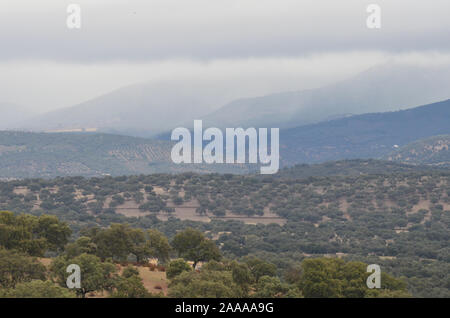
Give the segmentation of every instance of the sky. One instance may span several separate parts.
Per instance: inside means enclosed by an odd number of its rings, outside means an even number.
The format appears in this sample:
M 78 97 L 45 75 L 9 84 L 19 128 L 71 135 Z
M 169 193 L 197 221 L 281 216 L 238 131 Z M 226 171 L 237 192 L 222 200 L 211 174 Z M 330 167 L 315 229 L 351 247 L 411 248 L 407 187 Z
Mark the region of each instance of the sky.
M 375 65 L 394 59 L 417 63 L 449 62 L 450 52 L 450 1 L 445 0 L 244 0 L 41 0 L 1 0 L 0 5 L 0 102 L 10 102 L 27 106 L 37 113 L 73 105 L 133 83 L 167 81 L 215 81 L 228 92 L 228 99 L 261 95 L 280 91 L 313 88 L 346 78 Z M 66 24 L 68 4 L 79 3 L 81 10 L 81 29 L 69 29 Z M 369 14 L 366 9 L 373 2 L 381 7 L 381 29 L 368 29 L 365 23 Z

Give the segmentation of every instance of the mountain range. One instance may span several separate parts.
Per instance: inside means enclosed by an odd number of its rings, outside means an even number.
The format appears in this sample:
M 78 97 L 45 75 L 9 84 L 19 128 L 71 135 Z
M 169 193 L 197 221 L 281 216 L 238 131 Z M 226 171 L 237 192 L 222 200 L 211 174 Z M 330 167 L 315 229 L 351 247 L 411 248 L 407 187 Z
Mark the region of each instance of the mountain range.
M 203 127 L 276 127 L 280 128 L 280 167 L 353 159 L 379 159 L 416 164 L 447 165 L 450 161 L 448 149 L 450 130 L 450 67 L 390 62 L 375 67 L 341 82 L 315 89 L 285 92 L 263 96 L 233 100 L 231 91 L 223 91 L 217 81 L 169 81 L 157 83 L 141 83 L 122 88 L 77 105 L 36 116 L 26 107 L 9 103 L 0 103 L 1 122 L 0 130 L 0 178 L 53 177 L 60 175 L 77 175 L 86 176 L 132 174 L 163 172 L 216 172 L 249 173 L 255 168 L 250 165 L 174 165 L 170 158 L 171 147 L 170 132 L 175 127 L 190 127 L 195 119 L 203 119 Z
M 299 126 L 356 114 L 391 111 L 427 104 L 450 98 L 450 67 L 425 67 L 418 65 L 400 64 L 391 62 L 383 65 L 374 67 L 347 80 L 320 88 L 303 91 L 286 92 L 259 97 L 235 100 L 203 118 L 207 125 L 221 127 L 237 127 L 241 126 L 274 127 L 286 128 Z
M 338 83 L 315 89 L 285 92 L 256 97 L 239 99 L 221 86 L 219 81 L 187 81 L 181 82 L 169 81 L 158 83 L 144 83 L 128 86 L 68 108 L 64 108 L 27 119 L 14 126 L 19 129 L 37 131 L 61 131 L 86 130 L 142 137 L 151 137 L 161 133 L 170 132 L 176 127 L 190 127 L 195 119 L 203 119 L 205 126 L 222 127 L 272 127 L 287 128 L 300 126 L 362 113 L 392 111 L 426 104 L 450 98 L 450 67 L 417 65 L 395 62 L 389 62 L 370 69 Z

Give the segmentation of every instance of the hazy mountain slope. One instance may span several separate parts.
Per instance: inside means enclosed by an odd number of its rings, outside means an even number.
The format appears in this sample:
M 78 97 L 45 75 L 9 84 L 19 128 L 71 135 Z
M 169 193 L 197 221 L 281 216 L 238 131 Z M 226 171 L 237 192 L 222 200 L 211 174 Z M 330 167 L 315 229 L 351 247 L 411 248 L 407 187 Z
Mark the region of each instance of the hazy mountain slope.
M 227 127 L 250 126 L 269 127 L 293 127 L 334 118 L 345 115 L 398 110 L 430 103 L 450 98 L 450 67 L 399 64 L 391 62 L 384 65 L 375 67 L 345 81 L 317 89 L 303 91 L 287 92 L 260 97 L 242 99 L 232 102 L 203 118 L 207 124 L 212 126 Z
M 387 158 L 388 159 L 394 161 L 405 162 L 413 164 L 421 164 L 444 165 L 450 165 L 450 135 L 442 135 L 438 136 L 435 136 L 418 140 L 408 144 L 391 153 Z
M 96 129 L 96 131 L 147 137 L 169 131 L 179 126 L 190 127 L 194 119 L 203 118 L 206 125 L 222 127 L 257 126 L 286 128 L 309 124 L 340 117 L 350 114 L 396 110 L 400 107 L 406 108 L 450 98 L 450 67 L 389 63 L 384 65 L 375 67 L 348 80 L 317 89 L 280 93 L 261 97 L 240 99 L 221 107 L 219 106 L 239 96 L 246 96 L 256 89 L 247 89 L 245 83 L 239 88 L 226 87 L 219 80 L 203 81 L 198 80 L 168 81 L 157 83 L 143 83 L 122 88 L 77 105 L 40 115 L 24 122 L 19 128 L 39 131 L 81 129 Z
M 141 136 L 149 136 L 153 134 L 172 129 L 181 123 L 192 119 L 211 110 L 211 106 L 222 101 L 222 96 L 216 97 L 214 92 L 197 93 L 201 88 L 201 84 L 163 82 L 158 84 L 151 84 L 145 83 L 128 86 L 77 105 L 43 114 L 24 123 L 21 128 L 45 131 L 51 130 L 88 129 L 96 129 L 103 132 L 111 132 Z
M 281 160 L 282 164 L 310 163 L 357 158 L 382 158 L 394 150 L 395 145 L 402 146 L 418 139 L 437 135 L 450 134 L 450 100 L 396 112 L 375 113 L 361 115 L 283 130 L 280 131 L 280 146 Z

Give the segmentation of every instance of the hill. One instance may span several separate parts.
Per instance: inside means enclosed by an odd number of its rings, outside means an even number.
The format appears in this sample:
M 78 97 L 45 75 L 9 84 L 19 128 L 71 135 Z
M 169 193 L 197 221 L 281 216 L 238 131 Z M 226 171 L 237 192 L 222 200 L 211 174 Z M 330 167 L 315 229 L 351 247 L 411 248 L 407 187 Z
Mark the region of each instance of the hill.
M 109 134 L 91 133 L 39 133 L 0 131 L 0 178 L 46 178 L 60 176 L 87 176 L 122 175 L 164 172 L 178 172 L 191 171 L 204 172 L 219 171 L 226 172 L 241 171 L 243 166 L 185 165 L 176 165 L 171 162 L 170 154 L 172 142 Z
M 439 136 L 435 136 L 418 140 L 402 147 L 390 154 L 387 158 L 388 160 L 405 162 L 413 164 L 425 164 L 442 166 L 440 165 L 450 165 L 450 135 L 443 135 Z
M 280 130 L 280 144 L 281 162 L 285 165 L 300 163 L 314 163 L 346 159 L 365 158 L 383 158 L 394 150 L 397 146 L 401 147 L 419 139 L 439 135 L 450 134 L 450 100 L 444 101 L 401 111 L 365 114 L 288 129 Z

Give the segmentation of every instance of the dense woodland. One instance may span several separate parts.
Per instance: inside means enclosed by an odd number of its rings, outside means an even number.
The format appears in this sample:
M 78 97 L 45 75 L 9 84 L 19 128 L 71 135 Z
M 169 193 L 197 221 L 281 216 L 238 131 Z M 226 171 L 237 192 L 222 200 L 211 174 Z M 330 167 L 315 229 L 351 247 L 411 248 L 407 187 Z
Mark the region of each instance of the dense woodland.
M 167 265 L 169 261 L 179 257 L 196 263 L 173 246 L 176 236 L 189 228 L 196 229 L 217 247 L 219 257 L 210 259 L 219 262 L 207 265 L 215 268 L 215 274 L 194 271 L 171 281 L 173 296 L 180 296 L 184 291 L 177 292 L 175 286 L 186 286 L 188 279 L 202 279 L 203 275 L 212 281 L 230 279 L 230 264 L 234 261 L 241 265 L 249 259 L 263 259 L 274 266 L 276 282 L 267 279 L 268 284 L 281 284 L 288 295 L 296 292 L 282 284 L 295 284 L 287 279 L 288 273 L 304 273 L 303 264 L 307 260 L 325 256 L 339 263 L 338 259 L 349 261 L 379 264 L 384 271 L 405 282 L 408 292 L 417 297 L 450 297 L 450 231 L 450 171 L 392 171 L 388 174 L 377 173 L 342 176 L 296 177 L 295 169 L 291 167 L 290 174 L 283 170 L 279 175 L 270 177 L 188 173 L 176 175 L 163 174 L 96 178 L 68 177 L 48 180 L 40 179 L 18 180 L 0 183 L 0 209 L 42 217 L 46 215 L 55 216 L 70 228 L 71 234 L 63 241 L 47 249 L 35 245 L 31 248 L 48 257 L 64 257 L 79 240 L 90 240 L 84 244 L 96 246 L 94 255 L 102 261 L 118 261 L 131 260 L 139 263 L 148 256 L 141 257 L 129 250 L 117 255 L 98 250 L 99 242 L 107 242 L 109 237 L 98 239 L 97 232 L 121 226 L 141 231 L 156 230 L 175 248 L 167 256 L 158 258 L 161 264 Z M 278 224 L 247 224 L 236 217 L 229 219 L 223 217 L 228 215 L 250 217 L 254 220 L 269 215 L 281 217 L 286 221 Z M 178 219 L 179 207 L 195 207 L 196 214 L 210 217 L 210 223 Z M 132 217 L 119 213 L 123 206 L 135 206 L 138 216 Z M 256 279 L 248 291 L 257 294 Z M 304 297 L 309 297 L 298 283 L 296 287 Z M 19 253 L 31 253 L 27 249 Z
M 94 227 L 84 230 L 81 237 L 69 243 L 71 231 L 67 224 L 52 216 L 15 215 L 11 212 L 0 212 L 0 297 L 81 297 L 92 296 L 115 297 L 165 297 L 163 293 L 151 293 L 146 289 L 140 276 L 138 268 L 146 267 L 150 270 L 155 270 L 148 261 L 151 257 L 157 260 L 156 269 L 165 272 L 169 283 L 168 297 L 375 297 L 409 297 L 405 282 L 383 272 L 381 289 L 370 289 L 365 286 L 369 274 L 365 271 L 367 265 L 361 262 L 348 262 L 338 259 L 316 258 L 303 261 L 299 267 L 290 269 L 281 278 L 277 274 L 277 267 L 269 262 L 253 257 L 244 258 L 241 262 L 224 258 L 216 243 L 197 230 L 190 228 L 178 232 L 170 242 L 162 233 L 156 230 L 145 230 L 133 228 L 126 224 L 112 224 L 107 228 Z M 74 263 L 81 268 L 82 285 L 71 289 L 67 288 L 67 268 Z M 57 254 L 46 267 L 38 258 L 51 251 Z

